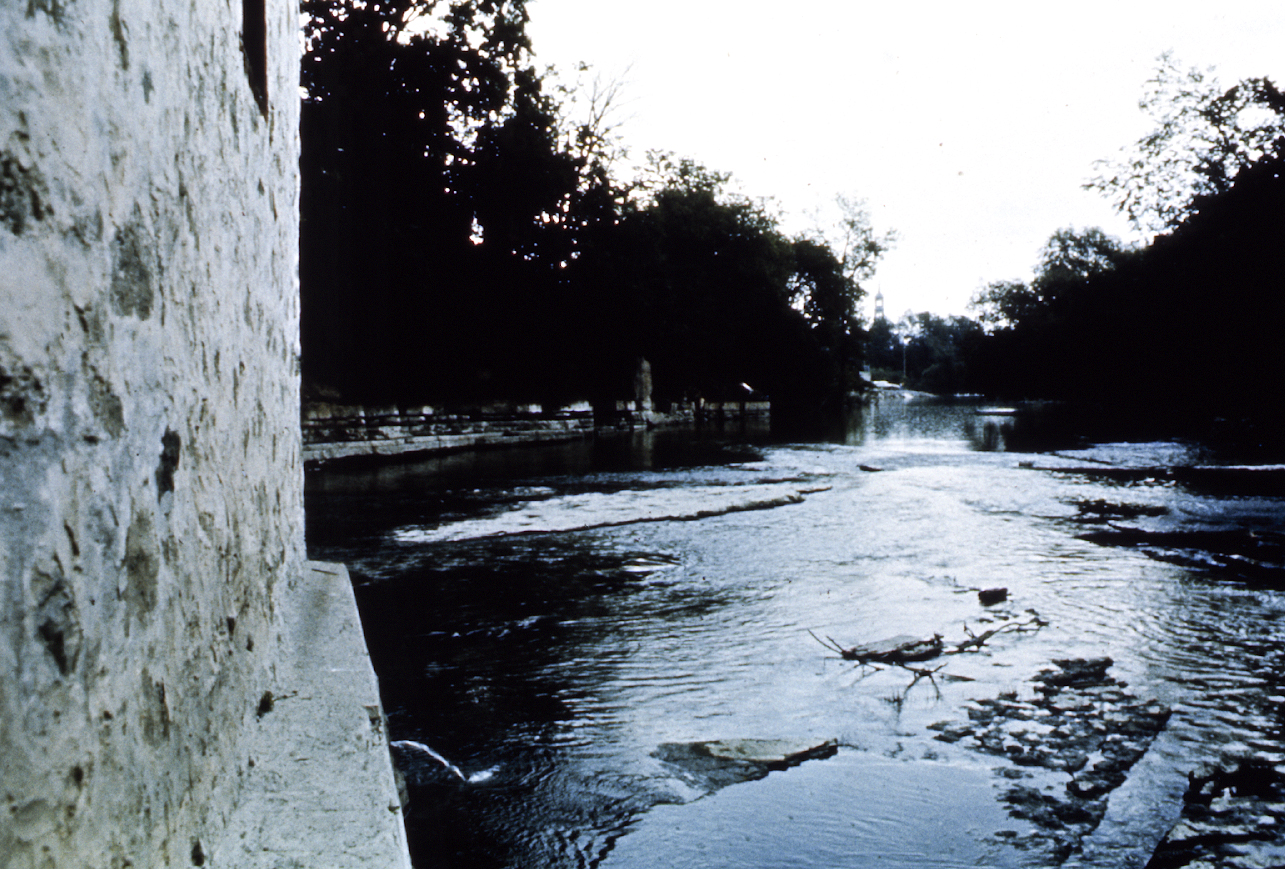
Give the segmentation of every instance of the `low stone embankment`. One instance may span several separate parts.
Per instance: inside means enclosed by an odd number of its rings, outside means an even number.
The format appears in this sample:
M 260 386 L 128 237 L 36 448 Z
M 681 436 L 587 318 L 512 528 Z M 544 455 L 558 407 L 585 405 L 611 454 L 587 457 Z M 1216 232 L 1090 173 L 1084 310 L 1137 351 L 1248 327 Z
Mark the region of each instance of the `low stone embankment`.
M 712 425 L 720 428 L 768 421 L 771 409 L 767 401 L 674 404 L 664 411 L 637 409 L 635 403 L 622 401 L 597 416 L 587 402 L 548 411 L 539 406 L 501 403 L 458 409 L 427 406 L 410 407 L 396 406 L 370 407 L 314 403 L 305 405 L 302 412 L 303 458 L 307 464 L 354 456 L 394 456 L 403 454 L 444 452 L 580 440 L 604 431 L 629 431 L 641 428 Z
M 323 866 L 338 869 L 369 867 L 411 869 L 398 789 L 390 759 L 387 727 L 348 572 L 342 564 L 307 562 L 303 576 L 291 579 L 280 592 L 281 633 L 274 654 L 273 683 L 258 699 L 255 721 L 241 736 L 249 761 L 240 800 L 220 836 L 206 843 L 199 865 L 262 869 Z
M 452 412 L 430 407 L 360 407 L 325 405 L 312 405 L 304 408 L 302 421 L 304 462 L 315 462 L 351 456 L 390 456 L 419 452 L 439 452 L 493 447 L 525 443 L 544 443 L 575 440 L 593 435 L 594 429 L 593 412 L 586 406 L 546 413 L 535 407 L 500 407 Z

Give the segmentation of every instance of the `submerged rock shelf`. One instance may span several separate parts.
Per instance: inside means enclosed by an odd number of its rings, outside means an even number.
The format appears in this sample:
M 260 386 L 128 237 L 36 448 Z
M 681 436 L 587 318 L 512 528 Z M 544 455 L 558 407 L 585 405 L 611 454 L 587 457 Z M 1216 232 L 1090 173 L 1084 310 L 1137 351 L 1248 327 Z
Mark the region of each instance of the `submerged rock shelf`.
M 942 742 L 960 742 L 975 750 L 1009 760 L 1014 766 L 999 772 L 1016 783 L 1002 795 L 1012 817 L 1029 822 L 1030 831 L 1005 830 L 996 835 L 1023 849 L 1046 849 L 1051 860 L 1061 863 L 1079 849 L 1081 840 L 1101 823 L 1109 794 L 1124 782 L 1127 774 L 1169 719 L 1170 709 L 1156 701 L 1142 701 L 1125 691 L 1125 684 L 1106 674 L 1113 662 L 1108 658 L 1054 660 L 1057 669 L 1046 669 L 1032 679 L 1033 697 L 1021 700 L 1016 691 L 976 702 L 968 709 L 969 723 L 939 722 L 930 726 Z M 1055 774 L 1043 788 L 1020 782 L 1041 771 Z
M 1204 867 L 1208 869 L 1239 867 L 1271 867 L 1285 865 L 1285 846 L 1279 842 L 1279 830 L 1285 822 L 1285 776 L 1277 764 L 1262 760 L 1242 760 L 1236 763 L 1197 771 L 1189 775 L 1190 785 L 1184 797 L 1184 807 L 1181 818 L 1160 843 L 1146 869 L 1179 869 L 1183 867 Z
M 779 739 L 731 739 L 689 743 L 664 743 L 652 755 L 662 761 L 680 780 L 700 793 L 709 794 L 729 785 L 764 778 L 773 770 L 781 770 L 814 759 L 824 759 L 837 753 L 839 744 L 834 740 L 823 741 Z

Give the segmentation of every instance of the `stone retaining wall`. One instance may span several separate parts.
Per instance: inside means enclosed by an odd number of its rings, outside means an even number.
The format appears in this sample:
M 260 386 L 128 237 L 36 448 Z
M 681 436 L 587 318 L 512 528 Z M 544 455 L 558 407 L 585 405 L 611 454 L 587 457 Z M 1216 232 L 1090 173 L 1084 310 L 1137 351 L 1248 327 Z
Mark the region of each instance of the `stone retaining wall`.
M 536 406 L 496 404 L 469 408 L 401 407 L 397 406 L 375 407 L 305 403 L 302 415 L 304 461 L 315 462 L 354 456 L 394 456 L 408 453 L 453 451 L 578 440 L 609 430 L 705 425 L 734 426 L 746 423 L 767 423 L 771 406 L 765 401 L 671 405 L 666 411 L 638 410 L 634 402 L 618 401 L 607 412 L 611 419 L 604 420 L 586 403 L 548 412 Z
M 0 5 L 0 759 L 0 864 L 9 867 L 165 867 L 205 865 L 251 780 L 250 735 L 286 654 L 282 624 L 283 588 L 305 577 L 298 374 L 298 223 L 299 13 L 297 3 L 273 0 L 214 3 L 203 0 L 24 0 Z M 401 821 L 383 806 L 366 825 Z
M 586 405 L 547 413 L 538 407 L 500 406 L 462 410 L 448 410 L 430 407 L 373 407 L 326 405 L 306 405 L 303 412 L 304 461 L 311 462 L 358 455 L 390 456 L 416 452 L 435 452 L 494 447 L 523 443 L 545 443 L 580 439 L 594 434 L 593 414 Z

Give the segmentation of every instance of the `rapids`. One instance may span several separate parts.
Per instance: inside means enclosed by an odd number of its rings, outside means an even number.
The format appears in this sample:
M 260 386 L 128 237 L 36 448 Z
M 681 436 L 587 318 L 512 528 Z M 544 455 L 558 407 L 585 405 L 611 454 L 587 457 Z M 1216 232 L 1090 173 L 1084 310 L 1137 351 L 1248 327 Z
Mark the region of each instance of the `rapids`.
M 310 472 L 306 483 L 310 556 L 349 564 L 410 800 L 406 818 L 416 867 L 709 867 L 1142 866 L 1181 812 L 1188 773 L 1207 763 L 1249 758 L 1285 763 L 1280 717 L 1285 698 L 1285 503 L 1272 487 L 1206 487 L 1169 469 L 1231 464 L 1197 445 L 1170 442 L 1090 444 L 1023 453 L 1010 417 L 977 405 L 893 396 L 864 411 L 835 443 L 778 444 L 758 434 L 658 432 L 579 444 L 438 457 L 389 465 L 331 465 Z M 934 674 L 844 661 L 810 634 L 850 647 L 898 636 L 941 637 L 947 649 L 995 629 L 980 647 L 914 665 Z M 671 747 L 742 738 L 838 745 L 837 752 L 758 768 L 694 762 Z M 977 590 L 1008 588 L 1004 603 L 982 607 Z M 1241 467 L 1247 478 L 1281 469 Z

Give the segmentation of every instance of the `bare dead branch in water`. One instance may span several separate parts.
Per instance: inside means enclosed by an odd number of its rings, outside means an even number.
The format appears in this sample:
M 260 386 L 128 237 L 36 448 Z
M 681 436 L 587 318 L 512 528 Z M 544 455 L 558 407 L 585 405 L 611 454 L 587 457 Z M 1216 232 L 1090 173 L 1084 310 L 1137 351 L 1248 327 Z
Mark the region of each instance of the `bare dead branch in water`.
M 1027 632 L 1036 631 L 1048 624 L 1037 615 L 1033 615 L 1031 619 L 1025 622 L 1009 622 L 997 628 L 987 630 L 979 634 L 974 634 L 965 623 L 964 630 L 969 637 L 964 641 L 944 650 L 942 654 L 949 655 L 957 654 L 982 648 L 986 641 L 999 634 L 1009 632 Z
M 975 634 L 965 623 L 963 629 L 968 638 L 958 643 L 944 644 L 942 634 L 935 634 L 927 639 L 904 636 L 895 637 L 878 643 L 845 647 L 828 635 L 824 639 L 809 629 L 808 633 L 821 645 L 845 660 L 878 670 L 877 664 L 897 666 L 915 675 L 902 694 L 902 699 L 921 679 L 928 678 L 940 697 L 940 689 L 934 676 L 946 666 L 944 662 L 932 668 L 912 666 L 912 662 L 921 662 L 942 656 L 953 655 L 980 650 L 991 639 L 997 635 L 1010 632 L 1020 633 L 1037 631 L 1048 624 L 1031 609 L 1031 618 L 1022 622 L 1010 622 Z
M 939 671 L 946 665 L 943 663 L 934 668 L 918 668 L 907 665 L 901 665 L 906 669 L 914 674 L 914 678 L 902 694 L 908 694 L 920 680 L 926 677 L 933 685 L 936 694 L 940 697 L 941 693 L 933 674 Z

